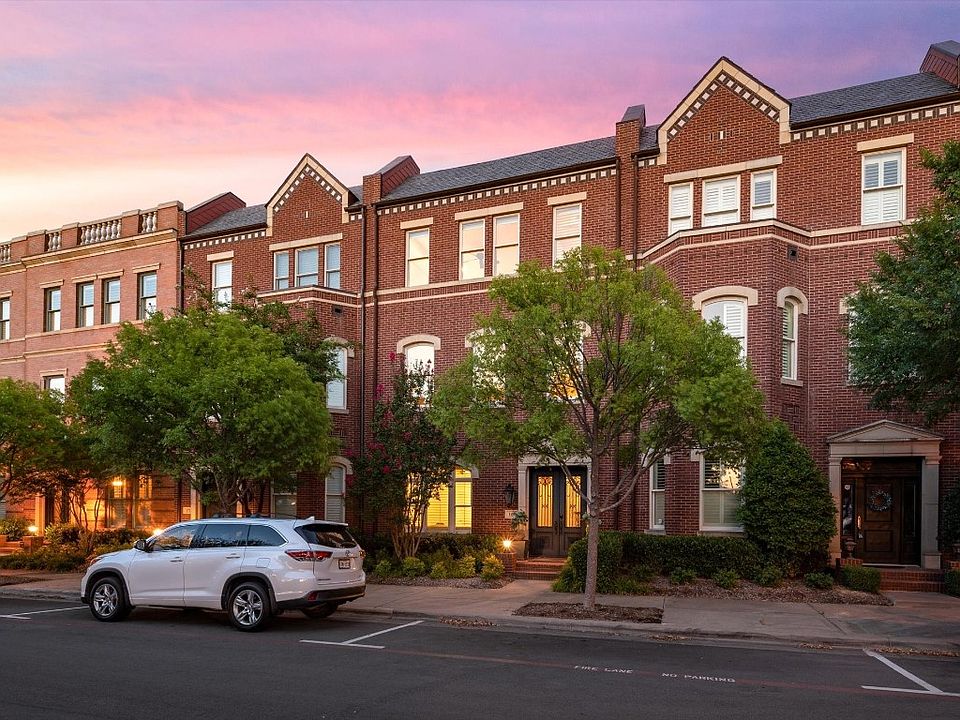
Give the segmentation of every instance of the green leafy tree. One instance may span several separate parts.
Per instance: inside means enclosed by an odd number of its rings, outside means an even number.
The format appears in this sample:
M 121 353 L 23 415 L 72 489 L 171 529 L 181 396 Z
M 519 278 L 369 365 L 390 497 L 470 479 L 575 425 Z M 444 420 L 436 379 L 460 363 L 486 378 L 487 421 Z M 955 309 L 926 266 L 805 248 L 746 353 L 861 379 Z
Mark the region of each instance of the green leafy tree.
M 836 507 L 826 478 L 817 468 L 809 452 L 782 422 L 774 421 L 768 427 L 757 452 L 750 457 L 739 493 L 741 501 L 739 515 L 748 538 L 754 541 L 769 560 L 793 576 L 822 567 L 826 556 L 830 540 L 836 532 Z
M 851 377 L 857 386 L 870 394 L 872 406 L 885 410 L 899 408 L 924 413 L 928 422 L 933 422 L 960 408 L 960 141 L 947 141 L 940 155 L 921 150 L 922 165 L 933 172 L 932 183 L 938 194 L 931 206 L 921 210 L 916 221 L 904 227 L 896 241 L 897 253 L 878 253 L 877 266 L 871 277 L 848 302 L 851 321 L 848 331 Z
M 432 384 L 431 369 L 418 364 L 406 370 L 399 361 L 394 369 L 391 394 L 387 397 L 382 393 L 376 398 L 372 421 L 371 438 L 361 455 L 353 460 L 354 489 L 364 500 L 366 510 L 383 519 L 389 527 L 395 556 L 399 559 L 414 557 L 418 550 L 429 500 L 438 497 L 442 486 L 450 483 L 455 467 L 455 441 L 432 423 L 425 410 L 431 402 Z
M 43 488 L 51 472 L 61 464 L 60 445 L 66 431 L 61 415 L 62 405 L 59 397 L 32 384 L 0 377 L 0 501 L 20 499 Z
M 492 455 L 534 455 L 563 469 L 570 485 L 581 495 L 587 523 L 588 555 L 584 605 L 595 606 L 598 541 L 601 517 L 632 496 L 639 479 L 647 477 L 649 466 L 672 449 L 700 447 L 722 460 L 738 463 L 763 418 L 762 399 L 752 374 L 740 359 L 740 343 L 725 334 L 719 323 L 706 324 L 686 303 L 660 270 L 651 266 L 635 271 L 622 254 L 592 247 L 568 254 L 552 269 L 532 263 L 522 264 L 515 276 L 494 279 L 490 291 L 494 310 L 478 318 L 473 354 L 438 380 L 432 414 L 448 433 L 462 432 L 478 448 Z M 607 490 L 596 481 L 582 488 L 569 468 L 588 458 L 592 478 L 599 478 L 602 461 L 620 463 L 620 481 Z
M 134 475 L 155 471 L 191 478 L 191 483 L 225 514 L 234 514 L 238 501 L 249 511 L 249 502 L 259 494 L 265 484 L 303 470 L 323 471 L 335 447 L 322 384 L 312 381 L 306 369 L 287 354 L 280 337 L 234 313 L 199 307 L 168 317 L 158 312 L 141 326 L 122 324 L 104 359 L 91 361 L 69 386 L 78 417 L 91 438 L 91 454 L 113 472 Z

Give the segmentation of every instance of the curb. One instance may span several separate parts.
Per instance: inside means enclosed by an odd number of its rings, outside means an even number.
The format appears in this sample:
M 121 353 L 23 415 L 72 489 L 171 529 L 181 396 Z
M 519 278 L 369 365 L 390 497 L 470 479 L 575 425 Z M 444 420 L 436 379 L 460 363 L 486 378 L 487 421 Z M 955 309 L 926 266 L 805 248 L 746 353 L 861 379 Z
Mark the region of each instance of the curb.
M 80 602 L 80 595 L 79 590 L 74 591 L 56 590 L 30 589 L 5 589 L 0 586 L 0 598 L 17 599 L 51 600 L 58 601 L 73 601 Z

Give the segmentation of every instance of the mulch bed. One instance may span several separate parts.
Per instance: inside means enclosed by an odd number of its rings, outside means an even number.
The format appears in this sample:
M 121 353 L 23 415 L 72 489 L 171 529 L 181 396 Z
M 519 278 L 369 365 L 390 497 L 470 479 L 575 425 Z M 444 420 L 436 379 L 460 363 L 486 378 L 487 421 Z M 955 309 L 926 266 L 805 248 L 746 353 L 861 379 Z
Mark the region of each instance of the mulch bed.
M 688 584 L 674 586 L 666 577 L 656 577 L 648 583 L 650 590 L 647 594 L 677 597 L 689 597 L 754 600 L 758 601 L 873 605 L 888 606 L 894 604 L 892 600 L 884 595 L 851 590 L 837 585 L 831 590 L 819 590 L 807 587 L 802 581 L 784 581 L 779 587 L 763 587 L 747 581 L 740 581 L 738 587 L 728 590 L 718 587 L 712 580 L 700 579 Z
M 519 608 L 512 614 L 522 616 L 545 617 L 578 620 L 596 620 L 620 622 L 645 623 L 661 623 L 663 612 L 660 608 L 627 607 L 612 605 L 597 605 L 591 610 L 578 603 L 561 603 L 530 603 Z
M 381 578 L 371 575 L 367 575 L 367 584 L 432 587 L 449 587 L 473 589 L 499 589 L 512 582 L 512 578 L 506 577 L 496 580 L 487 581 L 478 577 L 459 579 L 434 579 L 424 576 L 412 578 L 399 577 Z

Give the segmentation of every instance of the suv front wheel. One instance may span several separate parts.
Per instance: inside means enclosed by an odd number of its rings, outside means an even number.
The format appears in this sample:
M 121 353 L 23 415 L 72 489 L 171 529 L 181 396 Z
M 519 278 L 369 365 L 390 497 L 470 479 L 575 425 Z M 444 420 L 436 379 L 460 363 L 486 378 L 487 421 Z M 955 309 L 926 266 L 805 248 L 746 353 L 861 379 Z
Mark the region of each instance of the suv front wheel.
M 262 584 L 255 582 L 245 582 L 238 585 L 230 594 L 227 609 L 231 622 L 238 630 L 251 632 L 262 630 L 269 620 L 271 615 L 269 594 Z
M 89 604 L 91 612 L 96 619 L 106 622 L 111 622 L 121 620 L 129 614 L 131 608 L 126 598 L 124 587 L 120 580 L 115 577 L 107 576 L 95 582 L 91 592 Z

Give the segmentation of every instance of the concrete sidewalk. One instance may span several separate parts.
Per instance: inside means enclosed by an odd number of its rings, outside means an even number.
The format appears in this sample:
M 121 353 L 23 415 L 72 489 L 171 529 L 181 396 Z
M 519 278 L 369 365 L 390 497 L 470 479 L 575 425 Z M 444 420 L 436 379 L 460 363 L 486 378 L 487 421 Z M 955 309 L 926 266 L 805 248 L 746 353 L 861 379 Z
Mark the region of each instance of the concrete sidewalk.
M 474 619 L 500 626 L 559 633 L 590 633 L 632 637 L 710 638 L 837 646 L 914 648 L 918 650 L 960 652 L 960 599 L 932 593 L 886 592 L 896 603 L 892 606 L 837 605 L 651 596 L 598 596 L 600 604 L 662 608 L 662 624 L 642 624 L 599 621 L 580 621 L 514 616 L 513 611 L 530 602 L 578 602 L 579 596 L 551 592 L 548 581 L 517 580 L 497 590 L 368 584 L 366 596 L 345 606 L 340 612 L 453 619 Z M 3 571 L 0 575 L 0 597 L 78 601 L 80 575 Z

